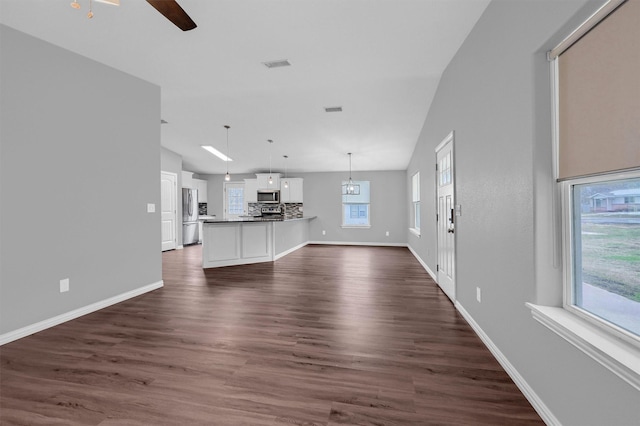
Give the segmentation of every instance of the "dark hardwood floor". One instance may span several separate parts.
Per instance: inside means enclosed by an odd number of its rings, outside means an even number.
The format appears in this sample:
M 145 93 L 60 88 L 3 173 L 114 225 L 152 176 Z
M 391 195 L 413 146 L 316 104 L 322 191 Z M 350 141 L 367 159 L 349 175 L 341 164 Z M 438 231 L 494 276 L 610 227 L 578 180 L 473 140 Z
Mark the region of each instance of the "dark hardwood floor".
M 163 288 L 0 347 L 0 424 L 5 425 L 164 425 L 206 424 L 211 425 L 424 425 L 436 424 L 467 425 L 507 425 L 544 424 L 529 403 L 456 310 L 406 248 L 326 246 L 310 245 L 272 263 L 203 270 L 200 266 L 200 246 L 163 253 Z

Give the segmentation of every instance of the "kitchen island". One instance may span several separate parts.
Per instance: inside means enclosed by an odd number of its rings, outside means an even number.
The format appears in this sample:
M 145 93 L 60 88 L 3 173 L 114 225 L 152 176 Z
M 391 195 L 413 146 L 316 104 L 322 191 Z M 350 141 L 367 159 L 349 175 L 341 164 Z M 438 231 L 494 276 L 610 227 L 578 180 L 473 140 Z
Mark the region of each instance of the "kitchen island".
M 306 245 L 309 240 L 309 221 L 315 218 L 314 216 L 291 219 L 269 219 L 257 217 L 221 220 L 208 220 L 203 222 L 203 237 L 202 264 L 203 268 L 208 268 L 274 261 Z

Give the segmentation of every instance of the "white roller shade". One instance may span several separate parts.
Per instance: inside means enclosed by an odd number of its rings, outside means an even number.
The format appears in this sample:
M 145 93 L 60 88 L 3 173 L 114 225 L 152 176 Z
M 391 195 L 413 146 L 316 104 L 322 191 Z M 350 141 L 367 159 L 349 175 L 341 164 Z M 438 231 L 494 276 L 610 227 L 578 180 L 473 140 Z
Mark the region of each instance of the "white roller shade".
M 564 179 L 636 168 L 640 167 L 640 0 L 628 0 L 615 10 L 562 53 L 558 58 L 559 122 L 559 179 Z

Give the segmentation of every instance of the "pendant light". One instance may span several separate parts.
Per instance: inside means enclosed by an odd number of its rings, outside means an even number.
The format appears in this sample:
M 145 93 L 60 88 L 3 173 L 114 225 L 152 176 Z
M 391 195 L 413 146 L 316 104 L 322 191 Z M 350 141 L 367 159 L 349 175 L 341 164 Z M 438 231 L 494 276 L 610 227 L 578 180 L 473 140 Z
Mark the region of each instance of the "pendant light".
M 92 5 L 92 0 L 89 0 L 89 12 L 87 14 L 87 18 L 89 19 L 93 18 Z
M 360 185 L 358 184 L 354 184 L 354 183 L 351 176 L 352 167 L 351 169 L 351 161 L 352 153 L 348 153 L 349 159 L 349 178 L 347 184 L 343 185 L 343 195 L 359 195 L 360 193 Z
M 285 188 L 289 188 L 289 184 L 287 180 L 287 162 L 288 156 L 286 155 L 284 155 L 285 163 L 285 177 L 284 186 Z
M 273 140 L 269 139 L 268 141 L 271 146 L 270 151 L 270 158 L 269 156 L 270 164 L 269 162 L 270 168 L 269 177 L 268 181 L 269 185 L 271 185 L 273 184 L 272 173 L 272 149 Z
M 226 157 L 227 155 L 226 164 L 226 170 L 225 181 L 230 181 L 231 177 L 229 173 L 229 164 L 228 166 L 229 160 L 229 132 L 230 126 L 228 125 L 223 125 L 226 130 Z

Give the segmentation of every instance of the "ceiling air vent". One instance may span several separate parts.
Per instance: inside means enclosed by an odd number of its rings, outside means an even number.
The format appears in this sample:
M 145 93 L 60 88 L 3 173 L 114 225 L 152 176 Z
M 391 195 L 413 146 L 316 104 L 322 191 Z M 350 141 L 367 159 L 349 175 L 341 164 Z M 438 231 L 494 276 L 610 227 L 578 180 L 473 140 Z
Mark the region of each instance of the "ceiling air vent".
M 291 64 L 288 60 L 284 59 L 282 60 L 278 60 L 274 61 L 264 62 L 262 63 L 268 68 L 273 68 L 290 66 Z
M 168 124 L 168 122 L 166 120 L 162 119 L 161 120 L 161 124 Z
M 341 112 L 343 111 L 341 106 L 337 106 L 333 107 L 325 107 L 325 112 Z

